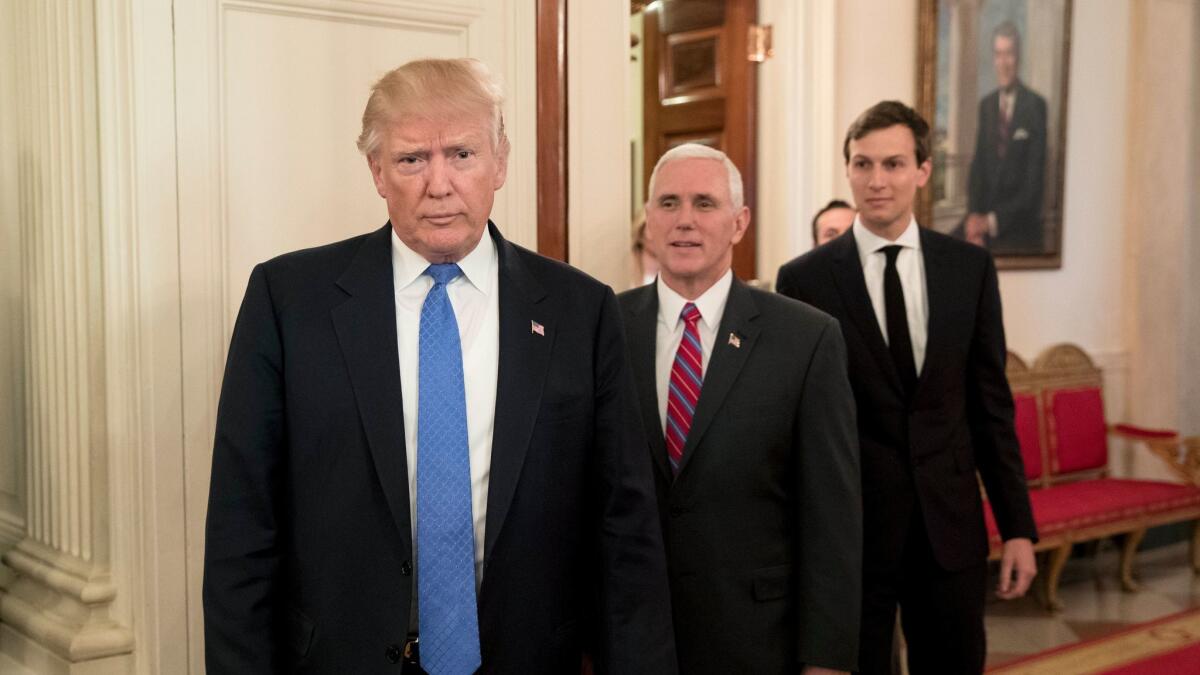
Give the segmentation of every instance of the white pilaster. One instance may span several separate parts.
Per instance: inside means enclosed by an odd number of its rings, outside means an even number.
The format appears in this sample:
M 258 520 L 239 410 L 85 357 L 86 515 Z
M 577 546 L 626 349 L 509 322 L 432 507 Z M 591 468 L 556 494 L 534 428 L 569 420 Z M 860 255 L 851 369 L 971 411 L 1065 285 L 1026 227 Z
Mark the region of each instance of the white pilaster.
M 22 246 L 25 493 L 25 538 L 2 557 L 7 569 L 0 594 L 4 652 L 38 672 L 85 673 L 114 671 L 133 646 L 132 633 L 109 618 L 109 608 L 117 592 L 110 578 L 109 494 L 106 433 L 105 329 L 96 78 L 95 14 L 92 1 L 51 0 L 35 3 L 17 3 L 12 15 L 19 106 L 16 120 L 18 216 Z

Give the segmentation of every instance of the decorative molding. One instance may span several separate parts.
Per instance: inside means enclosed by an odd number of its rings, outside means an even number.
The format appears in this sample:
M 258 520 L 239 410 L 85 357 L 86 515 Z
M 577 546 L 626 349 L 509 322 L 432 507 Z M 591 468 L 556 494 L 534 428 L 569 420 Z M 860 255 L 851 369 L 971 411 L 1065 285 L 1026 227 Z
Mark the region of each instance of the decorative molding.
M 4 553 L 26 537 L 25 521 L 16 514 L 6 511 L 0 511 L 0 554 Z M 0 589 L 5 585 L 0 581 Z
M 437 3 L 434 10 L 428 2 L 373 2 L 362 0 L 224 0 L 221 4 L 225 9 L 246 11 L 375 25 L 421 28 L 436 28 L 446 26 L 467 28 L 484 14 L 484 10 L 478 7 L 448 3 Z
M 77 662 L 128 653 L 133 650 L 133 635 L 128 629 L 111 620 L 108 615 L 108 607 L 117 592 L 105 574 L 96 574 L 96 567 L 83 564 L 73 556 L 59 552 L 27 539 L 3 556 L 3 562 L 17 575 L 0 596 L 0 618 L 62 658 Z

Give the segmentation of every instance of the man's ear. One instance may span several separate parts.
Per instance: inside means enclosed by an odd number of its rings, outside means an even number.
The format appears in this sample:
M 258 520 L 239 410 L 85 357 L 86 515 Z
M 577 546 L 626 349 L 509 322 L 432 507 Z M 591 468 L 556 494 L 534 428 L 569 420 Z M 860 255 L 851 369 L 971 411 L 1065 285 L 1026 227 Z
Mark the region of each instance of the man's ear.
M 508 159 L 510 152 L 510 145 L 507 137 L 502 138 L 495 151 L 496 161 L 496 170 L 493 182 L 493 189 L 498 190 L 503 186 L 506 180 Z
M 917 187 L 924 187 L 930 178 L 932 170 L 932 160 L 927 158 L 919 167 L 919 175 L 917 181 Z
M 366 155 L 366 160 L 379 196 L 386 199 L 386 195 L 385 186 L 382 177 L 382 172 L 383 168 L 377 156 L 377 152 Z
M 739 210 L 737 215 L 735 216 L 734 225 L 735 228 L 732 239 L 733 244 L 740 242 L 745 235 L 751 220 L 751 214 L 750 210 L 747 206 L 743 205 Z

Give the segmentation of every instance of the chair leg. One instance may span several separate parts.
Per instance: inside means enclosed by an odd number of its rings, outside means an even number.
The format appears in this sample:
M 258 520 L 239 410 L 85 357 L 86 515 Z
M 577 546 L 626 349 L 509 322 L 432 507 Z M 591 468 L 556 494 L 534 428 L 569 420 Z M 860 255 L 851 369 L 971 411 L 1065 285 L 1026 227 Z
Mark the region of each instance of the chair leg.
M 1191 563 L 1193 571 L 1195 575 L 1200 575 L 1200 519 L 1193 523 L 1192 536 L 1190 545 Z
M 1128 592 L 1135 592 L 1140 590 L 1140 585 L 1133 577 L 1133 562 L 1137 549 L 1146 533 L 1146 528 L 1142 528 L 1124 535 L 1120 561 L 1120 579 L 1123 591 Z
M 1058 596 L 1058 587 L 1062 572 L 1070 555 L 1072 547 L 1071 543 L 1064 543 L 1059 547 L 1050 551 L 1048 567 L 1043 578 L 1044 589 L 1043 606 L 1047 611 L 1056 612 L 1063 609 L 1063 604 Z

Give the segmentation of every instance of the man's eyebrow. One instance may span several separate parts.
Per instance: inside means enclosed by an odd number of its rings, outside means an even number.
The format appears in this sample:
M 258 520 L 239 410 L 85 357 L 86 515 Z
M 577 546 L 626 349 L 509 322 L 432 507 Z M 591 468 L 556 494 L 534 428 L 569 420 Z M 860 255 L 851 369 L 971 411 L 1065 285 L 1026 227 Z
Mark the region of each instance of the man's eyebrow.
M 674 193 L 661 193 L 656 199 L 656 201 L 660 202 L 664 201 L 668 199 L 678 199 L 678 195 Z

